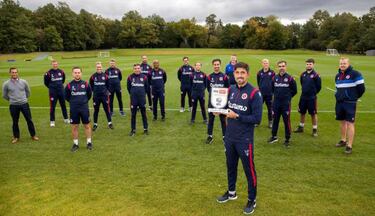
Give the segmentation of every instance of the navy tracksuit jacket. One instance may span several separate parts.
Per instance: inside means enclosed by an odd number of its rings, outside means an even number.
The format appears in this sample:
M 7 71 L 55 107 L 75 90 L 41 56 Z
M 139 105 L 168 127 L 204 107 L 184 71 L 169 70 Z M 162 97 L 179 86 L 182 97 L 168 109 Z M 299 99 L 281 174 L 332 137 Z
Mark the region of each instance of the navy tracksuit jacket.
M 161 116 L 165 118 L 165 84 L 167 80 L 167 76 L 165 71 L 163 69 L 159 68 L 158 70 L 154 69 L 151 70 L 149 78 L 151 86 L 151 89 L 153 101 L 153 114 L 154 118 L 157 118 L 157 104 L 159 100 L 160 102 Z
M 305 114 L 307 109 L 311 115 L 313 115 L 317 113 L 317 94 L 320 92 L 321 88 L 321 79 L 319 74 L 314 70 L 310 71 L 312 72 L 306 72 L 308 71 L 303 72 L 300 76 L 300 82 L 302 90 L 299 103 L 299 111 L 301 114 Z
M 268 121 L 272 121 L 272 98 L 273 94 L 272 89 L 272 81 L 275 75 L 275 73 L 273 70 L 269 69 L 268 71 L 264 71 L 264 69 L 261 69 L 257 74 L 257 82 L 258 86 L 263 98 L 263 103 L 265 103 L 267 108 L 268 114 Z
M 94 117 L 94 123 L 97 123 L 98 119 L 98 115 L 100 106 L 100 104 L 103 104 L 103 108 L 105 112 L 107 119 L 108 122 L 111 122 L 110 108 L 109 105 L 109 81 L 108 76 L 104 73 L 99 73 L 95 72 L 90 78 L 90 85 L 93 92 Z
M 272 83 L 274 96 L 273 111 L 273 119 L 272 132 L 272 136 L 276 136 L 278 129 L 281 115 L 283 118 L 285 129 L 285 137 L 287 140 L 290 138 L 291 130 L 290 120 L 291 104 L 291 99 L 295 96 L 297 92 L 297 88 L 296 83 L 294 78 L 287 73 L 282 76 L 279 74 L 275 75 Z
M 207 87 L 207 78 L 206 74 L 201 71 L 197 71 L 192 74 L 190 78 L 191 80 L 191 94 L 193 106 L 192 111 L 192 115 L 191 120 L 194 121 L 195 119 L 198 102 L 200 103 L 200 104 L 203 120 L 207 119 L 205 107 L 205 90 Z
M 119 107 L 120 111 L 123 111 L 122 93 L 121 86 L 122 74 L 121 70 L 115 67 L 113 68 L 109 67 L 105 72 L 107 74 L 109 81 L 109 89 L 108 89 L 110 93 L 110 112 L 113 113 L 113 104 L 115 93 L 119 104 Z
M 260 124 L 262 116 L 262 97 L 259 91 L 248 83 L 244 87 L 238 87 L 237 85 L 233 85 L 229 88 L 228 103 L 228 108 L 238 114 L 238 119 L 227 119 L 227 125 L 225 137 L 225 149 L 227 169 L 228 185 L 228 191 L 236 191 L 237 168 L 239 158 L 241 159 L 244 171 L 246 175 L 248 186 L 248 200 L 256 200 L 257 184 L 257 178 L 254 163 L 254 124 Z
M 65 90 L 65 98 L 70 104 L 70 113 L 71 123 L 75 124 L 79 124 L 80 120 L 81 118 L 83 123 L 84 124 L 88 124 L 90 122 L 89 113 L 88 101 L 89 101 L 92 95 L 92 91 L 90 86 L 89 86 L 88 82 L 81 80 L 78 81 L 74 80 L 72 81 L 66 85 Z
M 217 73 L 214 72 L 207 76 L 207 89 L 209 93 L 208 108 L 213 108 L 211 104 L 211 89 L 214 88 L 228 88 L 229 86 L 229 81 L 228 76 L 221 72 Z M 208 135 L 212 136 L 213 134 L 213 128 L 214 124 L 215 116 L 212 112 L 207 115 L 209 116 L 208 127 L 208 132 L 207 130 Z M 225 118 L 226 116 L 222 114 L 219 115 L 219 116 L 221 124 L 222 134 L 223 138 L 225 136 L 226 124 Z
M 50 121 L 55 121 L 55 109 L 57 102 L 58 101 L 59 101 L 64 119 L 68 119 L 67 111 L 65 103 L 64 92 L 64 87 L 63 85 L 65 81 L 65 74 L 63 70 L 59 69 L 50 69 L 49 71 L 45 73 L 44 78 L 44 82 L 45 86 L 49 89 L 50 113 Z
M 146 75 L 142 74 L 137 74 L 133 73 L 128 77 L 127 82 L 127 89 L 130 95 L 131 115 L 131 126 L 132 130 L 136 130 L 136 118 L 137 110 L 138 106 L 141 112 L 143 124 L 144 129 L 148 129 L 148 125 L 147 120 L 145 104 L 146 106 L 146 95 L 147 90 L 149 87 L 149 83 L 148 78 Z
M 191 76 L 195 71 L 195 70 L 192 66 L 188 65 L 182 65 L 178 70 L 177 76 L 179 80 L 181 83 L 180 89 L 181 91 L 181 106 L 182 108 L 185 107 L 185 96 L 188 95 L 188 101 L 189 107 L 192 107 L 191 94 L 191 89 L 192 85 L 191 80 Z

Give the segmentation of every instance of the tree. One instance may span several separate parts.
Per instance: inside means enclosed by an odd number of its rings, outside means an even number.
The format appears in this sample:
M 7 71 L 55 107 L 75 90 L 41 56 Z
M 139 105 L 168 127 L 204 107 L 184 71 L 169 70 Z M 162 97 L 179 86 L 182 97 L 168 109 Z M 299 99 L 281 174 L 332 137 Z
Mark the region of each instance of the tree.
M 36 31 L 31 20 L 32 12 L 21 7 L 17 1 L 17 3 L 11 0 L 5 0 L 0 3 L 0 50 L 3 52 L 31 52 L 36 50 Z
M 83 24 L 82 28 L 83 30 L 83 36 L 82 34 L 83 43 L 85 43 L 85 49 L 96 49 L 101 45 L 104 35 L 104 27 L 98 22 L 97 21 L 95 16 L 82 9 L 80 12 L 79 17 L 79 22 Z
M 63 50 L 63 41 L 56 29 L 55 26 L 48 26 L 44 29 L 38 29 L 38 45 L 41 51 L 58 51 Z
M 220 47 L 227 48 L 237 48 L 241 47 L 241 43 L 240 39 L 241 35 L 241 29 L 238 25 L 232 24 L 226 24 L 222 29 L 222 31 L 219 37 L 220 41 Z

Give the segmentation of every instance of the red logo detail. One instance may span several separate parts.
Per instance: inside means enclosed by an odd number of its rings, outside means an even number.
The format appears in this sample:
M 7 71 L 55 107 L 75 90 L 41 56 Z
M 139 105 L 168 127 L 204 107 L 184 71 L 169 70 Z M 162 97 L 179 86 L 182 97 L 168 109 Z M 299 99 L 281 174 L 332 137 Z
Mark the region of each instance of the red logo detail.
M 247 97 L 248 97 L 246 93 L 243 93 L 241 97 L 243 100 L 247 99 Z

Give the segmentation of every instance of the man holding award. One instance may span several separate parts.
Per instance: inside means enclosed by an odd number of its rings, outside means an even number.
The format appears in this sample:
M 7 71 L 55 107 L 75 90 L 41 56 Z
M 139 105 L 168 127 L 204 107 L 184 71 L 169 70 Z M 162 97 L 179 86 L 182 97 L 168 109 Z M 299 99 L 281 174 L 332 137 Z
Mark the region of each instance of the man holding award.
M 215 117 L 214 113 L 211 111 L 215 109 L 216 104 L 222 102 L 226 101 L 227 93 L 227 89 L 229 86 L 229 79 L 224 73 L 220 72 L 221 60 L 219 59 L 213 59 L 212 62 L 214 72 L 210 74 L 207 78 L 208 85 L 207 89 L 209 93 L 209 98 L 208 109 L 209 113 L 208 132 L 208 136 L 205 144 L 211 144 L 213 141 L 213 128 Z M 225 116 L 224 114 L 220 113 L 219 116 L 221 124 L 222 134 L 224 140 L 226 127 Z M 225 93 L 221 96 L 225 96 L 225 100 L 223 100 L 219 97 L 211 97 L 212 93 L 213 91 L 215 95 L 220 95 L 220 93 Z M 223 103 L 224 107 L 226 106 L 226 103 Z
M 257 178 L 254 163 L 254 124 L 260 124 L 262 116 L 262 97 L 258 89 L 255 88 L 247 82 L 249 75 L 249 66 L 245 63 L 239 62 L 235 66 L 234 76 L 237 84 L 230 87 L 229 89 L 228 102 L 227 125 L 225 137 L 225 149 L 227 169 L 228 185 L 228 190 L 221 196 L 216 199 L 220 203 L 224 203 L 228 201 L 237 199 L 236 190 L 237 168 L 239 159 L 241 159 L 244 171 L 246 175 L 248 186 L 248 201 L 243 211 L 245 214 L 249 214 L 253 213 L 256 206 Z

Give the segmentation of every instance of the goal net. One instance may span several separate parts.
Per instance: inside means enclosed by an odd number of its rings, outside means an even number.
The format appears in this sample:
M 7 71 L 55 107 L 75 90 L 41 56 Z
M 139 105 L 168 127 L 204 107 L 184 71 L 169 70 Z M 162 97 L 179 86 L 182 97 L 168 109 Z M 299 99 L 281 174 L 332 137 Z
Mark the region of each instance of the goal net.
M 106 51 L 102 51 L 98 53 L 98 57 L 102 58 L 106 58 L 110 57 L 110 52 Z
M 337 50 L 338 49 L 327 49 L 326 51 L 326 55 L 329 56 L 339 56 L 339 54 Z

